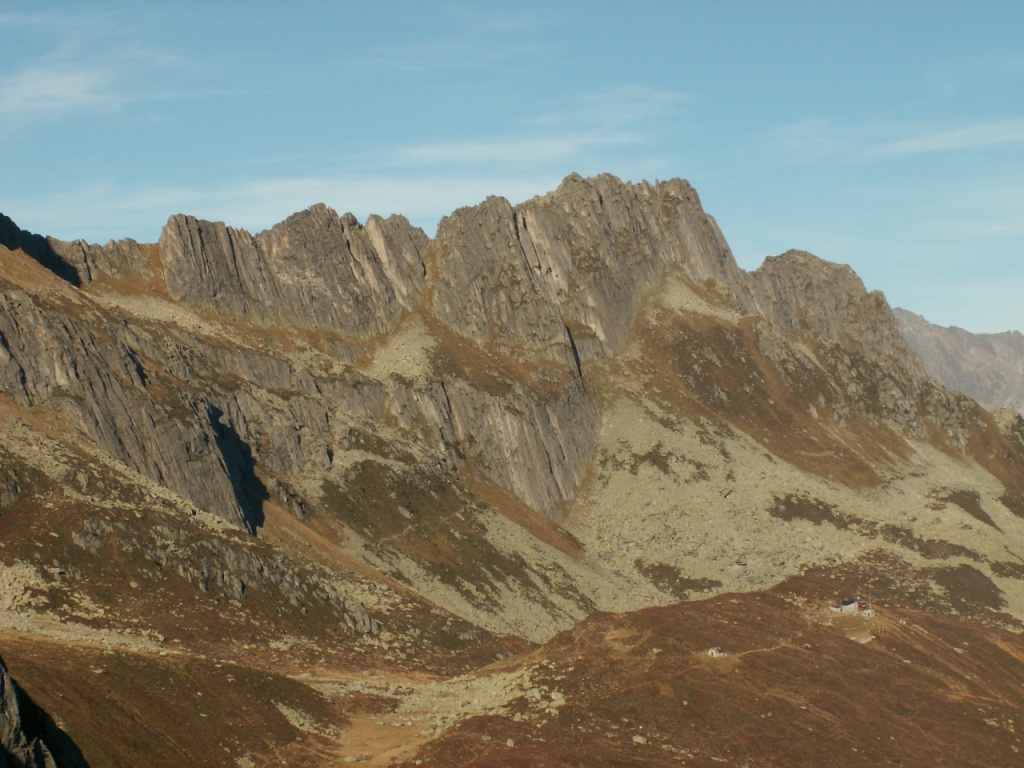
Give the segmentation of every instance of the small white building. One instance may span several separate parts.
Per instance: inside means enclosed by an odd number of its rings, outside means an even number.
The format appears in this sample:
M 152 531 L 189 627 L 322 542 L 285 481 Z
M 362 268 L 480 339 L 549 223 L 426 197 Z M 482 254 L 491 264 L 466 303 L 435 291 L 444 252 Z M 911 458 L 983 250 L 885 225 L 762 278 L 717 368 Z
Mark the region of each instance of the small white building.
M 868 603 L 859 598 L 844 600 L 839 606 L 831 606 L 830 610 L 837 613 L 852 614 L 867 617 L 873 616 L 875 612 Z

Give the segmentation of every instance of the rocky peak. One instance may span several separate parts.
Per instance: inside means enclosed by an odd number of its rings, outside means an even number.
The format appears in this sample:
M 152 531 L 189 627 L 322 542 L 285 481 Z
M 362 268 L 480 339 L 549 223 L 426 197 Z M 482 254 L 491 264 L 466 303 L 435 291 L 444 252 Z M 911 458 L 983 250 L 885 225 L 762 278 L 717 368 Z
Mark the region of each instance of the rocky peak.
M 434 296 L 434 308 L 442 322 L 477 341 L 558 350 L 558 358 L 574 343 L 581 358 L 606 357 L 623 349 L 641 300 L 668 268 L 675 268 L 698 283 L 717 282 L 728 292 L 743 296 L 743 277 L 714 221 L 702 210 L 697 195 L 687 183 L 678 179 L 653 185 L 624 183 L 610 174 L 587 180 L 573 173 L 554 192 L 514 207 L 502 198 L 491 198 L 475 208 L 462 209 L 442 221 L 438 230 L 439 275 Z
M 739 269 L 714 220 L 704 212 L 694 189 L 684 180 L 631 184 L 605 174 L 587 180 L 573 173 L 553 192 L 515 206 L 497 196 L 443 219 L 434 243 L 402 217 L 370 217 L 364 225 L 319 203 L 258 234 L 183 215 L 171 216 L 160 238 L 159 255 L 169 296 L 187 306 L 261 326 L 326 331 L 364 340 L 396 331 L 403 312 L 419 308 L 436 337 L 432 314 L 449 330 L 484 347 L 441 344 L 444 354 L 432 354 L 432 384 L 425 389 L 399 392 L 400 382 L 388 383 L 391 415 L 409 430 L 432 424 L 433 446 L 455 465 L 472 458 L 475 473 L 508 490 L 537 511 L 556 518 L 563 503 L 573 498 L 587 471 L 600 419 L 597 403 L 582 382 L 586 362 L 611 358 L 625 349 L 646 296 L 671 273 L 738 316 L 759 314 L 786 334 L 833 341 L 881 364 L 896 360 L 901 371 L 914 369 L 915 359 L 903 343 L 881 294 L 868 294 L 852 270 L 795 251 L 772 259 L 751 276 Z M 185 387 L 173 426 L 188 438 L 184 447 L 153 450 L 153 442 L 167 442 L 130 416 L 148 409 L 122 406 L 138 394 L 115 386 L 109 407 L 73 419 L 115 455 L 188 496 L 194 502 L 250 527 L 258 521 L 244 492 L 231 504 L 230 493 L 250 471 L 246 445 L 260 445 L 259 462 L 287 475 L 302 465 L 329 465 L 334 436 L 323 404 L 308 405 L 323 416 L 301 415 L 302 439 L 250 396 L 197 397 Z M 32 402 L 48 402 L 47 377 L 28 350 L 43 345 L 12 326 L 7 340 L 23 346 L 10 376 L 23 376 Z M 303 387 L 318 392 L 328 386 L 350 404 L 360 402 L 375 415 L 384 407 L 374 386 L 318 381 Z M 240 377 L 257 388 L 278 363 L 247 359 Z M 121 363 L 114 361 L 102 371 L 91 361 L 76 362 L 79 380 L 106 379 Z M 286 374 L 278 387 L 295 391 Z M 236 472 L 217 472 L 218 460 Z M 197 461 L 195 455 L 212 455 L 213 462 Z M 75 399 L 62 402 L 65 409 L 77 408 Z
M 918 378 L 925 375 L 920 361 L 907 344 L 883 294 L 879 291 L 867 292 L 861 280 L 848 265 L 830 263 L 804 251 L 791 250 L 779 256 L 767 258 L 760 268 L 749 274 L 749 285 L 757 312 L 784 332 L 808 338 L 836 342 L 877 363 L 894 366 Z
M 400 217 L 374 218 L 364 229 L 350 213 L 342 217 L 322 203 L 292 216 L 271 229 L 254 236 L 245 231 L 183 215 L 172 216 L 161 235 L 160 250 L 169 295 L 187 305 L 263 325 L 335 331 L 347 337 L 366 338 L 394 329 L 403 308 L 414 306 L 424 278 L 423 254 L 429 241 L 424 233 Z
M 438 276 L 434 285 L 433 308 L 439 319 L 458 333 L 481 343 L 495 344 L 507 348 L 528 344 L 535 353 L 548 354 L 554 346 L 554 356 L 564 358 L 568 337 L 556 298 L 541 275 L 535 262 L 530 262 L 520 240 L 520 230 L 514 209 L 505 198 L 490 197 L 477 207 L 460 209 L 441 221 L 437 235 Z

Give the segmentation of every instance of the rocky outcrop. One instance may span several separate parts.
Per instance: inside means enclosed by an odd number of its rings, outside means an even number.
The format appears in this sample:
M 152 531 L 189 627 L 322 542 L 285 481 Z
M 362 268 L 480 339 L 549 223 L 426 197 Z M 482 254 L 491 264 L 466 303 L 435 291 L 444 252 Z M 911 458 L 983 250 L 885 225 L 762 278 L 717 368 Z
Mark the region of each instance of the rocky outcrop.
M 534 509 L 555 518 L 563 502 L 574 498 L 585 473 L 596 439 L 599 415 L 596 403 L 587 397 L 579 385 L 571 386 L 552 402 L 546 403 L 523 397 L 506 399 L 489 397 L 473 390 L 462 382 L 455 382 L 447 387 L 451 405 L 454 430 L 476 459 L 482 477 L 508 489 Z
M 105 245 L 89 244 L 82 240 L 67 242 L 49 238 L 48 242 L 50 247 L 63 263 L 69 265 L 83 286 L 104 277 L 120 278 L 132 276 L 147 281 L 155 277 L 152 267 L 140 244 L 131 239 L 110 242 Z
M 20 494 L 21 490 L 16 473 L 9 469 L 0 470 L 0 509 L 10 506 L 16 501 Z
M 746 303 L 743 277 L 714 221 L 702 211 L 697 195 L 687 183 L 678 179 L 657 184 L 626 184 L 608 174 L 587 180 L 573 174 L 553 193 L 513 207 L 502 198 L 492 198 L 476 208 L 461 209 L 440 223 L 436 245 L 439 267 L 433 306 L 440 320 L 457 332 L 477 341 L 511 347 L 519 345 L 556 359 L 605 357 L 620 351 L 626 340 L 642 299 L 666 270 L 675 266 L 700 285 L 712 280 L 742 305 Z
M 547 284 L 537 272 L 536 264 L 529 263 L 517 235 L 516 215 L 508 201 L 501 198 L 490 198 L 478 207 L 458 210 L 439 225 L 437 245 L 439 273 L 434 289 L 433 307 L 439 319 L 458 333 L 482 344 L 498 345 L 506 349 L 525 344 L 530 355 L 548 355 L 568 362 L 569 336 L 555 297 L 546 292 Z
M 324 205 L 316 205 L 255 236 L 241 230 L 181 215 L 170 218 L 161 235 L 160 250 L 168 293 L 177 301 L 231 318 L 269 326 L 335 331 L 347 337 L 366 338 L 393 330 L 402 311 L 415 305 L 424 280 L 423 254 L 429 241 L 425 234 L 397 215 L 386 220 L 372 216 L 363 228 L 351 214 L 340 216 Z
M 51 717 L 35 704 L 10 676 L 6 666 L 0 657 L 0 768 L 88 768 L 88 764 L 75 744 L 55 723 Z
M 148 368 L 131 344 L 122 323 L 83 302 L 52 306 L 15 287 L 0 283 L 0 383 L 6 396 L 25 408 L 47 407 L 69 428 L 88 438 L 112 456 L 205 509 L 253 530 L 260 521 L 250 486 L 253 459 L 232 425 L 221 420 L 223 412 L 203 394 Z
M 757 312 L 784 332 L 805 338 L 830 340 L 884 367 L 895 367 L 915 377 L 924 376 L 924 370 L 915 354 L 908 347 L 883 294 L 877 291 L 867 293 L 862 282 L 849 266 L 827 262 L 809 253 L 791 250 L 780 256 L 767 258 L 760 268 L 749 275 L 749 284 Z
M 154 276 L 152 269 L 139 244 L 131 239 L 112 241 L 106 245 L 89 244 L 81 240 L 67 242 L 30 233 L 21 229 L 9 218 L 0 213 L 0 244 L 10 250 L 20 250 L 66 281 L 76 286 L 85 285 L 102 276 L 116 277 L 129 272 L 148 280 Z
M 945 386 L 965 393 L 989 409 L 1004 407 L 1024 413 L 1024 336 L 1017 330 L 994 334 L 975 334 L 956 327 L 942 327 L 928 322 L 925 318 L 897 307 L 893 312 L 909 345 L 920 357 L 928 374 Z

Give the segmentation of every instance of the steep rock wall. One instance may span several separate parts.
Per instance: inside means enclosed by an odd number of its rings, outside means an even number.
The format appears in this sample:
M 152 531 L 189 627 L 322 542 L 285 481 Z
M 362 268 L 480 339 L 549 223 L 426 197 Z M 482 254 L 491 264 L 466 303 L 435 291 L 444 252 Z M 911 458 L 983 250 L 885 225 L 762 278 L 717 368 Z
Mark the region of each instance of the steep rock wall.
M 192 307 L 211 310 L 227 317 L 264 325 L 335 331 L 347 337 L 367 338 L 393 329 L 403 308 L 415 305 L 423 283 L 423 253 L 429 240 L 402 217 L 371 218 L 364 228 L 349 213 L 341 217 L 325 205 L 316 205 L 257 235 L 183 215 L 171 217 L 161 234 L 160 249 L 167 289 L 172 298 Z
M 496 197 L 475 208 L 461 209 L 440 222 L 437 241 L 439 265 L 433 304 L 439 318 L 452 329 L 479 342 L 526 346 L 557 359 L 607 357 L 623 347 L 643 297 L 669 267 L 677 267 L 696 282 L 715 281 L 740 304 L 747 305 L 743 277 L 713 220 L 703 212 L 695 191 L 681 179 L 657 184 L 625 184 L 608 174 L 587 180 L 573 174 L 555 192 L 515 207 Z
M 172 216 L 160 237 L 160 262 L 168 294 L 185 305 L 258 326 L 330 333 L 316 337 L 324 344 L 393 335 L 405 313 L 416 313 L 430 337 L 460 360 L 453 366 L 434 363 L 427 380 L 418 383 L 399 374 L 382 381 L 352 368 L 360 347 L 331 372 L 291 364 L 286 353 L 211 343 L 187 334 L 168 340 L 127 323 L 56 320 L 23 300 L 8 318 L 0 348 L 4 387 L 29 404 L 48 403 L 114 455 L 197 503 L 238 522 L 251 513 L 243 481 L 255 462 L 279 477 L 330 472 L 333 450 L 346 448 L 352 435 L 396 423 L 433 460 L 497 483 L 543 514 L 557 516 L 561 503 L 574 497 L 585 475 L 600 423 L 600 409 L 587 387 L 585 364 L 614 357 L 625 347 L 645 298 L 671 272 L 736 316 L 760 316 L 770 329 L 756 335 L 763 355 L 795 368 L 790 390 L 801 391 L 800 370 L 777 334 L 811 341 L 810 354 L 827 373 L 801 410 L 825 405 L 840 423 L 863 417 L 891 425 L 908 437 L 923 438 L 936 430 L 961 448 L 969 441 L 963 408 L 949 396 L 925 386 L 922 366 L 903 340 L 882 294 L 867 292 L 852 270 L 798 251 L 771 258 L 750 275 L 738 268 L 714 220 L 703 211 L 696 193 L 685 181 L 628 184 L 606 174 L 588 180 L 572 174 L 552 193 L 515 206 L 498 197 L 444 218 L 433 243 L 401 217 L 370 217 L 365 226 L 320 204 L 256 235 L 186 216 Z M 100 246 L 55 243 L 6 228 L 6 239 L 42 253 L 48 246 L 74 285 L 128 268 L 145 275 L 141 250 L 127 241 Z M 148 380 L 150 361 L 164 376 L 159 397 Z M 200 390 L 189 390 L 188 381 L 206 382 Z
M 122 324 L 85 303 L 52 304 L 15 287 L 0 283 L 0 382 L 6 395 L 22 407 L 50 409 L 72 428 L 120 460 L 205 509 L 251 529 L 256 524 L 255 511 L 239 487 L 240 478 L 251 470 L 232 427 L 221 420 L 222 413 L 200 392 L 172 389 L 149 372 L 137 352 L 125 340 Z

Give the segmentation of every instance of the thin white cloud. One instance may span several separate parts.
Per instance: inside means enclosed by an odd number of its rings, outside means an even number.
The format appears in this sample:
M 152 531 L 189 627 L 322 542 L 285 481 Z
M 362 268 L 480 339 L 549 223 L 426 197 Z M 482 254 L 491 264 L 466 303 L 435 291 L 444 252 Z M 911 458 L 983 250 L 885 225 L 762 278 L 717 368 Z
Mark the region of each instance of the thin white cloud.
M 652 167 L 654 175 L 671 165 L 671 158 L 652 156 L 650 134 L 676 115 L 688 97 L 676 92 L 626 84 L 565 101 L 559 111 L 550 104 L 540 104 L 540 115 L 507 127 L 508 133 L 472 136 L 463 141 L 430 141 L 397 147 L 384 147 L 359 157 L 345 156 L 343 168 L 316 171 L 307 176 L 280 174 L 263 164 L 259 170 L 250 164 L 248 180 L 227 181 L 206 187 L 147 186 L 133 189 L 98 185 L 73 193 L 21 203 L 20 209 L 7 211 L 13 217 L 26 216 L 26 222 L 58 222 L 60 232 L 33 223 L 47 235 L 103 241 L 126 236 L 152 241 L 169 214 L 183 212 L 256 231 L 266 228 L 313 203 L 322 202 L 358 215 L 401 213 L 432 234 L 437 221 L 461 206 L 476 204 L 490 195 L 503 195 L 515 203 L 553 189 L 567 173 L 625 172 L 628 176 Z M 629 152 L 632 161 L 615 166 L 607 161 L 611 149 Z
M 350 62 L 358 66 L 390 69 L 408 73 L 427 73 L 449 70 L 484 70 L 502 66 L 518 60 L 537 60 L 559 50 L 543 40 L 542 32 L 549 24 L 545 13 L 534 10 L 529 14 L 512 12 L 475 3 L 455 3 L 437 9 L 445 19 L 445 32 L 414 43 L 407 42 L 381 45 Z
M 115 111 L 131 103 L 192 95 L 187 87 L 160 91 L 144 84 L 145 78 L 156 73 L 185 74 L 195 69 L 195 65 L 175 54 L 162 50 L 140 46 L 129 33 L 118 30 L 111 17 L 101 13 L 94 15 L 0 15 L 0 29 L 10 32 L 18 28 L 34 28 L 31 37 L 17 38 L 21 49 L 10 56 L 0 73 L 0 116 L 4 117 L 2 134 L 9 134 L 12 129 L 36 123 L 95 113 Z
M 371 214 L 384 215 L 401 214 L 433 236 L 437 221 L 461 207 L 475 205 L 491 195 L 501 195 L 515 203 L 554 188 L 561 181 L 561 176 L 529 175 L 482 171 L 428 176 L 380 175 L 271 179 L 225 185 L 217 192 L 217 199 L 208 196 L 206 200 L 211 216 L 252 229 L 263 229 L 316 202 L 324 202 L 341 212 L 353 212 L 362 222 Z
M 1002 174 L 986 174 L 982 177 L 960 185 L 947 191 L 938 214 L 921 233 L 922 239 L 930 233 L 946 240 L 959 241 L 965 244 L 1001 239 L 1010 242 L 1024 243 L 1024 180 L 1007 178 L 1012 175 L 1012 170 Z M 1019 254 L 1024 257 L 1024 247 L 1018 245 Z
M 541 9 L 530 9 L 530 13 L 510 11 L 508 7 L 470 2 L 448 3 L 443 8 L 443 13 L 450 22 L 470 34 L 477 34 L 493 32 L 499 33 L 520 34 L 528 32 L 535 33 L 548 24 L 547 14 Z
M 934 154 L 986 149 L 1024 143 L 1024 119 L 1012 118 L 945 127 L 898 124 L 886 124 L 877 122 L 845 123 L 814 117 L 776 128 L 773 135 L 774 141 L 790 158 L 803 162 L 839 157 L 853 161 L 865 161 L 925 154 Z
M 0 115 L 21 117 L 26 119 L 117 108 L 123 99 L 111 90 L 115 80 L 112 73 L 96 66 L 86 67 L 70 64 L 59 64 L 48 66 L 27 68 L 11 76 L 0 77 Z
M 496 168 L 553 167 L 569 169 L 585 161 L 588 152 L 616 147 L 643 146 L 652 130 L 677 114 L 688 96 L 679 92 L 626 84 L 561 102 L 557 105 L 546 104 L 540 114 L 524 118 L 511 134 L 454 141 L 429 142 L 398 148 L 389 153 L 383 164 L 389 167 L 410 167 L 468 165 Z
M 996 121 L 975 123 L 970 125 L 943 130 L 927 132 L 884 143 L 867 149 L 865 154 L 876 156 L 896 156 L 927 153 L 934 153 L 978 149 L 1011 144 L 1024 143 L 1024 119 L 1009 119 Z
M 539 40 L 508 40 L 508 30 L 499 35 L 454 34 L 448 38 L 415 43 L 391 44 L 380 46 L 365 55 L 360 56 L 351 61 L 353 65 L 366 67 L 390 69 L 407 73 L 428 73 L 455 69 L 470 70 L 484 70 L 502 66 L 508 66 L 510 61 L 528 58 L 538 58 L 550 51 L 549 47 Z
M 680 113 L 683 105 L 693 99 L 690 94 L 674 90 L 627 83 L 611 86 L 600 91 L 584 94 L 576 98 L 547 104 L 547 109 L 541 114 L 523 121 L 527 126 L 560 126 L 571 125 L 616 126 L 626 124 L 640 124 L 650 121 L 674 116 Z
M 798 122 L 781 126 L 774 131 L 773 140 L 787 156 L 798 161 L 813 161 L 836 155 L 851 155 L 858 149 L 858 145 L 863 139 L 863 130 L 818 117 L 810 117 Z
M 130 236 L 143 242 L 155 242 L 169 215 L 184 213 L 256 232 L 270 227 L 296 212 L 321 201 L 341 212 L 353 212 L 362 222 L 371 214 L 384 215 L 401 214 L 432 236 L 438 220 L 460 207 L 477 204 L 490 195 L 501 195 L 516 203 L 555 188 L 562 178 L 559 174 L 480 171 L 420 176 L 373 174 L 271 178 L 229 182 L 207 187 L 163 186 L 123 187 L 110 184 L 97 184 L 34 200 L 21 200 L 18 205 L 2 209 L 23 228 L 69 240 L 81 238 L 96 243 Z
M 86 23 L 84 17 L 58 13 L 0 13 L 0 28 L 11 29 L 15 27 L 25 28 L 38 27 L 44 27 L 54 34 L 80 29 L 85 25 L 91 27 L 93 26 Z
M 637 133 L 621 132 L 610 133 L 585 131 L 575 134 L 571 134 L 459 142 L 440 142 L 409 146 L 395 151 L 392 155 L 389 164 L 393 166 L 416 166 L 462 164 L 500 166 L 532 166 L 569 162 L 579 158 L 580 154 L 586 150 L 601 146 L 631 144 L 641 140 Z

